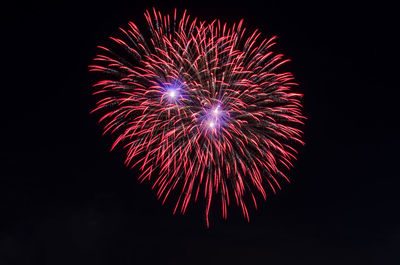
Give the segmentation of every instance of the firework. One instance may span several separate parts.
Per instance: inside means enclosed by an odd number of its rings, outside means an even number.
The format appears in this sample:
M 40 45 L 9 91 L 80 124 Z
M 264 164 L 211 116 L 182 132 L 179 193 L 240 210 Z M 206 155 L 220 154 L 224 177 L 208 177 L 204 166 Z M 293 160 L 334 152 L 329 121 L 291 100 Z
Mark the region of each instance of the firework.
M 300 126 L 304 118 L 301 112 L 301 94 L 293 92 L 292 87 L 296 85 L 291 72 L 278 72 L 278 67 L 289 60 L 271 51 L 275 38 L 265 39 L 257 30 L 248 34 L 241 21 L 230 26 L 217 20 L 208 23 L 189 16 L 186 11 L 178 19 L 176 9 L 173 15 L 164 15 L 154 9 L 145 13 L 150 35 L 146 39 L 134 23 L 130 22 L 126 28 L 120 28 L 121 38 L 111 37 L 113 48 L 99 46 L 101 52 L 95 58 L 89 70 L 100 72 L 100 80 L 94 86 L 98 101 L 95 110 L 102 113 L 100 120 L 104 125 L 104 130 L 117 136 L 112 148 L 120 144 L 126 151 L 126 164 L 141 169 L 140 181 L 150 180 L 163 204 L 173 190 L 178 191 L 174 212 L 178 210 L 184 213 L 190 201 L 195 201 L 201 197 L 205 199 L 205 214 L 208 226 L 208 217 L 212 201 L 217 198 L 221 204 L 222 216 L 226 219 L 228 206 L 234 202 L 240 207 L 245 218 L 249 219 L 247 205 L 250 201 L 257 209 L 257 193 L 265 199 L 268 192 L 276 193 L 282 179 L 289 181 L 284 172 L 291 168 L 297 153 L 295 147 L 302 143 Z

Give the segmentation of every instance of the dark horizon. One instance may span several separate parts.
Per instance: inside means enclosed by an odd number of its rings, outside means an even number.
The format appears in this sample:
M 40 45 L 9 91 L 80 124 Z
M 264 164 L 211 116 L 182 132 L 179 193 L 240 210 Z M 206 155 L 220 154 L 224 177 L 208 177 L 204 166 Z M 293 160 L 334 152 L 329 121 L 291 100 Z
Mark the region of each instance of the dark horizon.
M 32 4 L 12 7 L 13 17 L 6 21 L 5 64 L 10 72 L 5 75 L 3 103 L 5 118 L 2 124 L 3 137 L 0 206 L 2 214 L 0 230 L 0 264 L 205 264 L 290 264 L 399 264 L 397 252 L 400 242 L 400 224 L 398 187 L 400 183 L 397 164 L 399 141 L 395 79 L 398 67 L 394 59 L 395 43 L 392 39 L 396 33 L 394 8 L 385 4 L 343 3 L 295 3 L 276 1 L 259 3 L 252 1 L 241 2 L 215 1 L 188 3 L 172 1 L 168 3 L 131 1 L 123 3 Z M 279 36 L 274 50 L 291 59 L 286 68 L 293 73 L 304 96 L 304 112 L 307 119 L 304 129 L 305 147 L 301 148 L 295 166 L 289 173 L 291 183 L 284 183 L 281 191 L 258 203 L 259 210 L 250 209 L 250 222 L 245 221 L 237 207 L 231 207 L 226 221 L 222 219 L 219 208 L 210 212 L 210 228 L 206 229 L 202 203 L 191 204 L 185 215 L 173 214 L 173 200 L 162 206 L 149 182 L 139 183 L 137 171 L 124 167 L 124 152 L 121 148 L 108 152 L 114 139 L 111 135 L 102 136 L 98 116 L 89 114 L 95 104 L 91 86 L 93 79 L 87 70 L 97 52 L 96 46 L 117 33 L 119 27 L 133 21 L 144 31 L 146 27 L 143 12 L 154 7 L 165 13 L 172 12 L 175 7 L 203 20 L 219 19 L 231 23 L 244 19 L 247 28 L 260 30 L 264 37 Z

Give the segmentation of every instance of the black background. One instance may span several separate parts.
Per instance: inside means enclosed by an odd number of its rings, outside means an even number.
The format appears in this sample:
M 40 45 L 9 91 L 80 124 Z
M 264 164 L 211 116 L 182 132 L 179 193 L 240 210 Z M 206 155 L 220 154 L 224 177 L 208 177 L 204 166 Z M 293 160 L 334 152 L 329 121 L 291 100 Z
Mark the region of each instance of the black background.
M 5 10 L 10 16 L 2 17 L 2 59 L 1 114 L 2 132 L 0 194 L 0 264 L 349 264 L 399 264 L 400 235 L 398 154 L 399 150 L 398 85 L 396 81 L 399 67 L 395 57 L 397 46 L 394 41 L 398 33 L 395 7 L 381 1 L 374 3 L 279 1 L 266 2 L 244 1 L 214 1 L 175 2 L 145 1 L 74 3 L 19 3 Z M 210 230 L 205 227 L 201 204 L 191 205 L 186 215 L 172 215 L 173 205 L 160 206 L 148 184 L 138 184 L 137 173 L 124 167 L 122 150 L 109 152 L 113 137 L 103 137 L 95 115 L 88 115 L 94 104 L 90 87 L 92 80 L 86 68 L 97 52 L 96 47 L 131 19 L 145 29 L 143 11 L 154 6 L 164 12 L 187 8 L 191 15 L 208 20 L 217 18 L 233 23 L 244 17 L 247 28 L 261 30 L 266 37 L 279 36 L 277 50 L 293 60 L 289 67 L 296 77 L 304 94 L 305 114 L 308 118 L 305 130 L 306 147 L 302 148 L 294 169 L 290 173 L 292 183 L 283 185 L 283 190 L 260 205 L 259 211 L 251 210 L 251 223 L 244 221 L 238 210 L 233 208 L 227 221 L 220 220 L 219 212 L 212 212 Z

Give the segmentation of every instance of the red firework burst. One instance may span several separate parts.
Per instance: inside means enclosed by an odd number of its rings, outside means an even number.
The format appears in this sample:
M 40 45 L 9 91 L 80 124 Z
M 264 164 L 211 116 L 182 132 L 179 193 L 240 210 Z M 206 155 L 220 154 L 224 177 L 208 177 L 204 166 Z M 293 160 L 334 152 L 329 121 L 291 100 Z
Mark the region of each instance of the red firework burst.
M 288 179 L 282 171 L 290 169 L 297 153 L 294 147 L 297 143 L 303 144 L 301 137 L 302 131 L 298 127 L 304 118 L 301 112 L 301 94 L 292 92 L 292 87 L 296 84 L 291 73 L 277 71 L 278 67 L 289 60 L 284 60 L 282 54 L 275 54 L 271 51 L 275 38 L 263 39 L 258 31 L 247 34 L 242 22 L 229 26 L 217 20 L 208 23 L 190 18 L 185 11 L 179 20 L 175 9 L 173 16 L 163 16 L 153 8 L 153 13 L 146 11 L 145 16 L 149 25 L 151 36 L 146 40 L 134 23 L 130 22 L 128 28 L 121 28 L 122 38 L 111 38 L 115 44 L 113 50 L 99 45 L 102 52 L 96 57 L 89 70 L 103 73 L 100 81 L 94 84 L 95 92 L 100 98 L 94 111 L 102 111 L 103 115 L 100 120 L 104 125 L 104 132 L 114 133 L 117 137 L 112 147 L 122 144 L 127 151 L 126 164 L 132 166 L 140 165 L 140 180 L 151 180 L 163 204 L 173 189 L 180 189 L 174 212 L 179 208 L 184 213 L 190 200 L 196 201 L 201 193 L 207 202 L 205 212 L 208 227 L 208 214 L 213 197 L 219 196 L 222 204 L 222 217 L 227 218 L 227 209 L 232 199 L 241 208 L 245 218 L 249 219 L 245 197 L 249 196 L 257 209 L 255 193 L 261 194 L 266 199 L 268 189 L 274 192 L 280 188 L 279 179 Z

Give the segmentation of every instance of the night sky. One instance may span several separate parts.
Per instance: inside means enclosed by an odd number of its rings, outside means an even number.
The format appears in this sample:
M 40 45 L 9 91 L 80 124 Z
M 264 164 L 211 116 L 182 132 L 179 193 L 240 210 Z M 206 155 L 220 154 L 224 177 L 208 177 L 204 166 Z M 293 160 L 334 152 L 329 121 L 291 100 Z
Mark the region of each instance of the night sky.
M 300 1 L 201 1 L 171 2 L 133 0 L 84 3 L 16 4 L 5 11 L 10 14 L 9 18 L 2 17 L 2 64 L 1 109 L 0 192 L 0 265 L 27 264 L 185 264 L 400 264 L 399 163 L 399 147 L 398 86 L 399 61 L 395 59 L 397 27 L 396 9 L 382 1 L 374 3 L 325 2 L 315 3 Z M 138 171 L 126 169 L 123 163 L 124 153 L 121 149 L 109 152 L 114 137 L 101 135 L 101 128 L 97 123 L 98 116 L 89 114 L 95 103 L 91 95 L 92 76 L 88 72 L 88 65 L 97 52 L 97 47 L 131 20 L 145 30 L 144 10 L 154 6 L 164 12 L 172 12 L 174 7 L 188 10 L 191 15 L 208 21 L 217 18 L 231 23 L 243 18 L 248 29 L 260 29 L 266 38 L 278 35 L 276 50 L 292 59 L 287 68 L 295 75 L 304 95 L 304 111 L 308 119 L 304 128 L 306 146 L 300 149 L 299 159 L 289 173 L 292 183 L 283 185 L 283 189 L 259 204 L 259 209 L 250 211 L 250 223 L 244 220 L 239 209 L 231 207 L 227 221 L 222 220 L 219 211 L 211 211 L 211 228 L 206 228 L 202 203 L 192 204 L 185 215 L 172 215 L 173 201 L 162 207 L 148 183 L 138 184 Z

